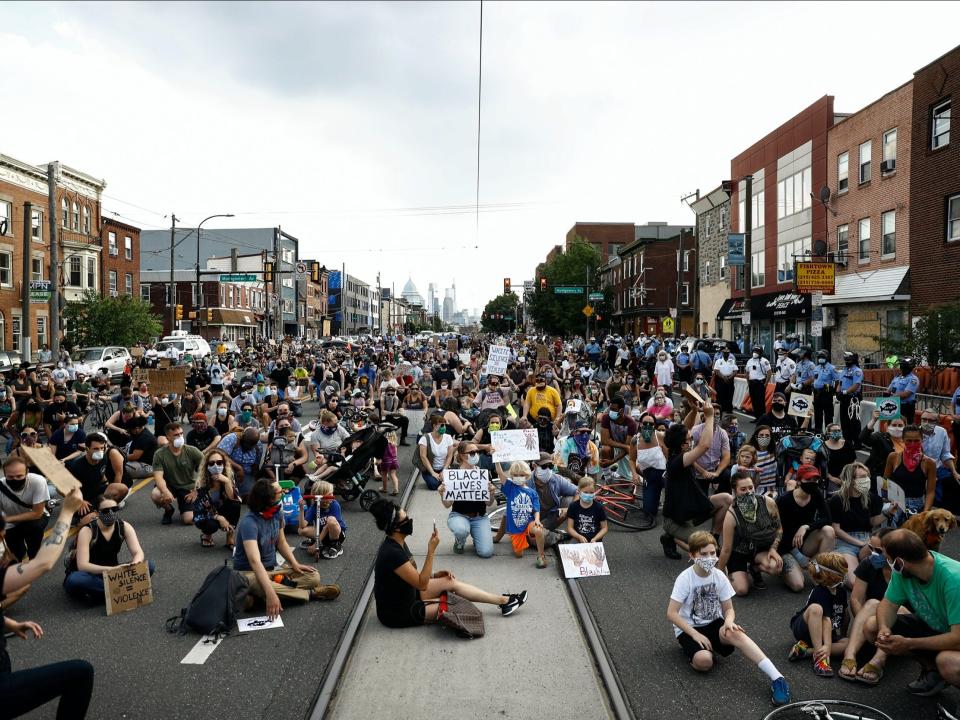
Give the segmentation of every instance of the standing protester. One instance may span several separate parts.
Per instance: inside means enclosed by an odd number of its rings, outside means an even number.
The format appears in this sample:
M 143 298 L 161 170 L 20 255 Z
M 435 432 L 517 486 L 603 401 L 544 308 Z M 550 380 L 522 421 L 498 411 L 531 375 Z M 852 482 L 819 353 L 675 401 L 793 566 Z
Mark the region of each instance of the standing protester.
M 829 354 L 825 349 L 817 352 L 817 366 L 814 381 L 812 385 L 814 394 L 814 432 L 818 434 L 826 424 L 833 422 L 835 412 L 834 407 L 834 397 L 836 385 L 839 380 L 839 375 L 829 359 Z
M 840 374 L 838 393 L 840 397 L 839 414 L 844 437 L 855 449 L 859 449 L 859 440 L 861 429 L 859 413 L 862 394 L 863 372 L 859 366 L 859 357 L 857 353 L 845 352 L 844 357 L 845 370 Z
M 769 381 L 771 373 L 771 367 L 769 361 L 762 356 L 762 347 L 754 346 L 752 350 L 752 357 L 746 362 L 745 369 L 754 417 L 757 421 L 766 413 L 766 387 Z
M 730 353 L 728 348 L 724 347 L 719 357 L 713 363 L 713 377 L 717 395 L 717 402 L 721 413 L 733 413 L 733 400 L 735 383 L 734 379 L 738 371 L 735 357 Z M 709 357 L 701 347 L 693 356 L 693 367 L 695 373 L 704 373 L 709 367 Z M 700 368 L 706 362 L 706 368 Z
M 778 351 L 775 378 L 774 376 L 775 390 L 780 393 L 787 394 L 793 380 L 794 375 L 796 371 L 796 362 L 793 360 L 785 347 L 781 347 Z

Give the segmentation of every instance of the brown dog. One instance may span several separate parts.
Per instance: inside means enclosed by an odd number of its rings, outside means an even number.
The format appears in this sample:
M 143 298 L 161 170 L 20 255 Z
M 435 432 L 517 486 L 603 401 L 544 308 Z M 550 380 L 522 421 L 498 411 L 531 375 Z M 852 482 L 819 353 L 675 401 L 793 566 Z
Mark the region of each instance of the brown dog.
M 920 512 L 912 516 L 904 523 L 902 527 L 913 532 L 921 538 L 929 550 L 939 551 L 943 539 L 949 530 L 958 526 L 956 517 L 949 511 L 942 509 L 934 509 L 929 511 Z

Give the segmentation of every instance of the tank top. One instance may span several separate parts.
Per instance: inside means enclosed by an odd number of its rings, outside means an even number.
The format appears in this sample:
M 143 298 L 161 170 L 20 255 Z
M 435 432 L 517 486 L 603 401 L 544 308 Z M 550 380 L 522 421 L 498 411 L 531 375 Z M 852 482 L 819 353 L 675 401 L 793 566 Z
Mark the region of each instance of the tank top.
M 666 468 L 666 460 L 660 447 L 658 445 L 648 448 L 641 448 L 637 445 L 636 452 L 636 461 L 637 469 L 642 471 L 648 468 L 663 470 Z
M 91 540 L 89 551 L 89 560 L 91 564 L 112 567 L 119 564 L 119 552 L 124 540 L 124 522 L 118 520 L 113 533 L 109 539 L 105 538 L 98 526 L 91 528 L 94 536 Z
M 733 552 L 746 555 L 752 555 L 759 551 L 767 549 L 771 547 L 776 536 L 777 525 L 768 510 L 764 497 L 757 497 L 757 514 L 753 522 L 747 522 L 734 501 L 730 511 L 733 513 L 737 523 L 734 534 Z
M 892 472 L 891 479 L 895 482 L 903 489 L 906 498 L 923 498 L 926 494 L 926 475 L 923 469 L 923 458 L 918 464 L 915 470 L 911 472 L 907 468 L 903 463 L 901 454 L 897 467 Z

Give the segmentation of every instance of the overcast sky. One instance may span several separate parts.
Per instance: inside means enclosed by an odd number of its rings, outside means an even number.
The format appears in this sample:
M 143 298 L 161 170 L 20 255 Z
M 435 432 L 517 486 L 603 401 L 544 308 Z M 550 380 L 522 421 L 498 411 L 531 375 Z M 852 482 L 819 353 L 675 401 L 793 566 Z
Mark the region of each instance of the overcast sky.
M 9 3 L 0 4 L 0 67 L 4 67 L 1 153 L 35 164 L 55 159 L 108 181 L 104 209 L 144 228 L 168 227 L 172 211 L 188 226 L 217 211 L 238 214 L 204 227 L 267 227 L 277 225 L 301 239 L 301 253 L 373 282 L 401 287 L 410 275 L 423 293 L 431 280 L 442 289 L 456 279 L 460 307 L 479 307 L 499 292 L 505 275 L 519 285 L 576 221 L 693 222 L 680 197 L 695 190 L 709 191 L 729 174 L 729 159 L 824 94 L 833 94 L 838 112 L 853 112 L 900 84 L 960 40 L 960 4 L 956 3 L 484 3 L 482 112 L 479 234 L 475 224 L 477 101 L 480 3 Z

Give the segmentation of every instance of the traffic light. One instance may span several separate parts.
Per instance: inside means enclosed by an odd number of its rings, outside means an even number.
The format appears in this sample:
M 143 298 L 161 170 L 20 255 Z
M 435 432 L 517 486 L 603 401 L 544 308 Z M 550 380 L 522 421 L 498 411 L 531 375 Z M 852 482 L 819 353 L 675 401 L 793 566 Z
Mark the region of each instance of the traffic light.
M 320 278 L 321 272 L 320 270 L 321 266 L 319 262 L 313 261 L 311 264 L 310 272 L 311 274 L 311 281 L 314 283 L 320 283 Z
M 506 295 L 511 292 L 511 282 L 510 278 L 504 278 L 503 282 L 504 294 Z
M 207 322 L 212 322 L 213 320 L 213 310 L 208 308 L 206 311 L 206 316 Z
M 264 265 L 264 283 L 274 283 L 274 262 L 265 262 Z
M 175 319 L 179 321 L 183 319 L 183 305 L 177 304 L 175 307 Z
M 540 291 L 542 292 L 546 292 L 547 288 L 547 281 L 546 277 L 541 277 L 540 280 Z

